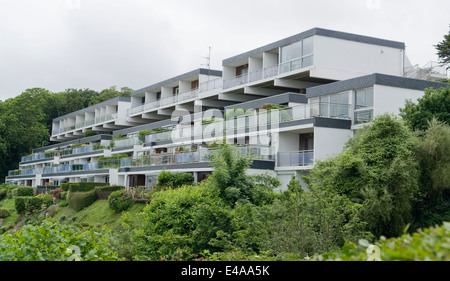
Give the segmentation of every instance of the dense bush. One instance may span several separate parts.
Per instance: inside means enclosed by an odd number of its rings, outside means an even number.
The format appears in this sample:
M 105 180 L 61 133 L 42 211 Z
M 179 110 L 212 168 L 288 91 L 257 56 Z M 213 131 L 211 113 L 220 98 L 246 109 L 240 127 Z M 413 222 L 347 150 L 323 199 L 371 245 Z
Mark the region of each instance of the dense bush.
M 97 196 L 95 190 L 90 190 L 92 191 L 84 192 L 73 192 L 71 191 L 69 192 L 67 200 L 70 208 L 76 211 L 79 211 L 89 206 L 97 200 Z
M 68 186 L 68 190 L 71 192 L 85 192 L 89 191 L 94 190 L 95 187 L 100 186 L 107 186 L 110 184 L 108 183 L 104 183 L 86 182 L 79 182 L 77 183 L 69 183 Z
M 152 199 L 140 214 L 131 216 L 126 213 L 123 214 L 127 229 L 131 234 L 134 255 L 135 260 L 159 260 L 164 259 L 168 260 L 177 259 L 189 260 L 207 249 L 215 250 L 207 243 L 216 236 L 216 231 L 223 230 L 228 231 L 227 227 L 229 219 L 230 207 L 221 200 L 217 189 L 212 188 L 204 182 L 195 187 L 189 186 L 161 191 L 153 194 Z
M 56 200 L 60 200 L 62 199 L 61 197 L 61 193 L 65 192 L 64 191 L 63 189 L 59 188 L 54 190 L 53 189 L 52 195 Z
M 173 172 L 162 170 L 158 176 L 158 184 L 162 186 L 169 187 L 175 187 L 173 188 L 179 187 L 183 185 L 188 185 L 193 183 L 194 182 L 194 178 L 192 174 L 191 173 L 179 172 Z
M 19 214 L 24 214 L 28 211 L 30 213 L 41 209 L 43 204 L 44 204 L 44 200 L 42 197 L 24 196 L 16 196 L 18 197 L 14 197 L 14 203 L 16 211 Z
M 412 222 L 413 203 L 419 189 L 419 169 L 418 164 L 413 154 L 415 139 L 413 134 L 403 121 L 394 116 L 386 114 L 376 117 L 372 123 L 357 131 L 355 136 L 347 142 L 343 152 L 337 156 L 318 163 L 310 172 L 310 182 L 311 186 L 345 195 L 354 203 L 359 203 L 363 205 L 362 212 L 363 219 L 367 224 L 367 228 L 377 237 L 383 235 L 391 237 L 400 235 L 407 224 Z
M 40 194 L 35 197 L 40 198 L 41 198 L 46 207 L 48 207 L 54 203 L 53 200 L 53 196 L 48 194 Z
M 118 190 L 113 192 L 112 192 L 108 198 L 108 202 L 111 209 L 118 213 L 127 210 L 132 206 L 133 202 L 132 198 L 131 197 L 126 191 L 122 190 Z
M 411 234 L 404 234 L 400 237 L 388 239 L 383 237 L 374 244 L 380 251 L 380 260 L 385 261 L 446 261 L 450 260 L 450 223 L 444 222 L 442 226 L 438 226 L 421 230 Z M 354 243 L 346 243 L 340 251 L 323 254 L 314 256 L 313 260 L 332 260 L 355 261 L 365 261 L 372 257 L 375 252 L 368 250 L 369 243 L 364 240 L 360 240 L 358 244 Z
M 69 183 L 61 183 L 60 186 L 60 188 L 64 191 L 69 191 Z
M 7 209 L 0 208 L 0 218 L 5 218 L 10 216 L 11 214 L 11 212 Z
M 20 186 L 19 188 L 18 186 L 17 192 L 17 196 L 34 196 L 34 189 L 32 187 L 24 186 Z
M 104 199 L 104 200 L 108 199 L 111 193 L 115 191 L 123 190 L 126 188 L 123 186 L 119 186 L 116 185 L 112 186 L 100 186 L 95 188 L 95 189 L 98 199 Z
M 0 188 L 0 200 L 1 200 L 7 197 L 7 189 L 5 188 Z
M 19 214 L 25 214 L 25 213 L 27 210 L 27 205 L 28 199 L 31 197 L 14 197 L 14 203 L 16 211 Z
M 56 223 L 48 219 L 37 225 L 26 225 L 21 229 L 12 234 L 6 233 L 0 236 L 0 261 L 62 261 L 73 260 L 96 261 L 113 261 L 118 259 L 117 255 L 110 247 L 107 230 L 104 228 L 100 231 L 88 230 L 90 231 L 79 231 L 70 226 Z

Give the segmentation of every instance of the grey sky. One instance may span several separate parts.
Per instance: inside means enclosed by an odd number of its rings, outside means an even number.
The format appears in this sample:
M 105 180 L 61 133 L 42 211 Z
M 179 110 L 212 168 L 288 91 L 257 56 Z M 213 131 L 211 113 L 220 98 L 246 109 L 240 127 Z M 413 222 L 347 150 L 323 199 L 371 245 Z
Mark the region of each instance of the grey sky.
M 138 0 L 0 0 L 0 99 L 4 100 L 18 95 L 27 88 L 42 87 L 54 92 L 61 91 L 67 88 L 87 88 L 99 90 L 115 85 L 119 87 L 125 86 L 138 89 L 200 67 L 207 61 L 201 58 L 208 55 L 208 46 L 212 47 L 211 68 L 221 70 L 222 60 L 235 55 L 301 32 L 314 27 L 319 27 L 398 41 L 405 42 L 407 54 L 413 64 L 423 65 L 432 60 L 437 60 L 435 46 L 449 30 L 450 18 L 450 1 L 446 0 L 320 0 L 310 1 L 288 0 L 228 0 L 224 1 L 208 0 L 172 0 L 160 1 Z

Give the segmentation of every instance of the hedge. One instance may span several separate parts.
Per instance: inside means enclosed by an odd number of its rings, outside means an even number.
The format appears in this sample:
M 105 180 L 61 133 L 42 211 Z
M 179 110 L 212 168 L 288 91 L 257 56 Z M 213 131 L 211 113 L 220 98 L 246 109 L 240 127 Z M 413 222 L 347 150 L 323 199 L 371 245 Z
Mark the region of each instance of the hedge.
M 95 190 L 90 190 L 92 191 L 84 192 L 73 192 L 71 191 L 69 192 L 67 200 L 70 208 L 76 211 L 79 211 L 87 207 L 93 203 L 97 200 L 97 195 Z
M 72 192 L 85 192 L 89 191 L 94 190 L 95 187 L 100 186 L 107 186 L 110 184 L 108 183 L 104 183 L 86 182 L 81 182 L 77 183 L 68 183 L 68 190 Z
M 34 189 L 32 187 L 26 186 L 21 186 L 17 188 L 17 196 L 34 196 Z
M 16 211 L 19 214 L 25 214 L 25 212 L 32 212 L 35 210 L 40 210 L 44 202 L 44 199 L 40 197 L 26 196 L 18 196 L 14 198 L 14 202 Z
M 113 186 L 100 186 L 95 188 L 95 189 L 98 199 L 107 200 L 110 195 L 112 192 L 117 191 L 123 190 L 126 188 L 123 186 L 119 186 L 115 185 Z
M 0 218 L 6 218 L 10 216 L 11 212 L 7 209 L 0 208 Z
M 1 188 L 0 191 L 0 200 L 4 199 L 7 195 L 7 189 L 3 188 Z

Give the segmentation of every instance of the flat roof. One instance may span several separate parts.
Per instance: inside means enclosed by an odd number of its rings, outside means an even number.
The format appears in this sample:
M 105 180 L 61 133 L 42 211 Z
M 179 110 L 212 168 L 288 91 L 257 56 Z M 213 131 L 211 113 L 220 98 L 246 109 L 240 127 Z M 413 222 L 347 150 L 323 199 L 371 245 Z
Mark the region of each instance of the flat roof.
M 221 77 L 222 75 L 222 71 L 209 69 L 200 68 L 174 77 L 168 79 L 137 90 L 132 93 L 131 96 L 133 96 L 144 93 L 144 92 L 162 87 L 163 86 L 169 84 L 200 74 Z
M 316 35 L 317 35 L 358 42 L 400 49 L 405 49 L 405 43 L 378 38 L 344 32 L 326 29 L 316 27 L 311 29 L 289 37 L 280 40 L 263 46 L 238 55 L 228 58 L 222 61 L 222 65 L 225 66 L 249 57 L 277 48 L 293 43 L 305 38 Z

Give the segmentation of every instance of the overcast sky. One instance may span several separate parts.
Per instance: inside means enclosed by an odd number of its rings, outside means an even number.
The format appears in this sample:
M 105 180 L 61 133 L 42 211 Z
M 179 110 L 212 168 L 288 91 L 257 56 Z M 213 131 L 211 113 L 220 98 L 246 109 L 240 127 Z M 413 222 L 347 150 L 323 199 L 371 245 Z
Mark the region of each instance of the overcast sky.
M 387 39 L 406 43 L 406 52 L 413 64 L 423 65 L 432 60 L 437 60 L 435 46 L 449 30 L 450 18 L 450 0 L 316 0 L 312 1 L 292 0 L 194 0 L 169 0 L 161 1 L 139 0 L 0 0 L 0 99 L 4 100 L 18 95 L 28 88 L 42 87 L 54 92 L 62 91 L 68 88 L 90 88 L 98 91 L 114 85 L 119 87 L 127 86 L 135 90 L 204 66 L 209 46 L 211 46 L 211 68 L 221 70 L 222 60 L 227 58 L 315 27 L 319 27 Z

